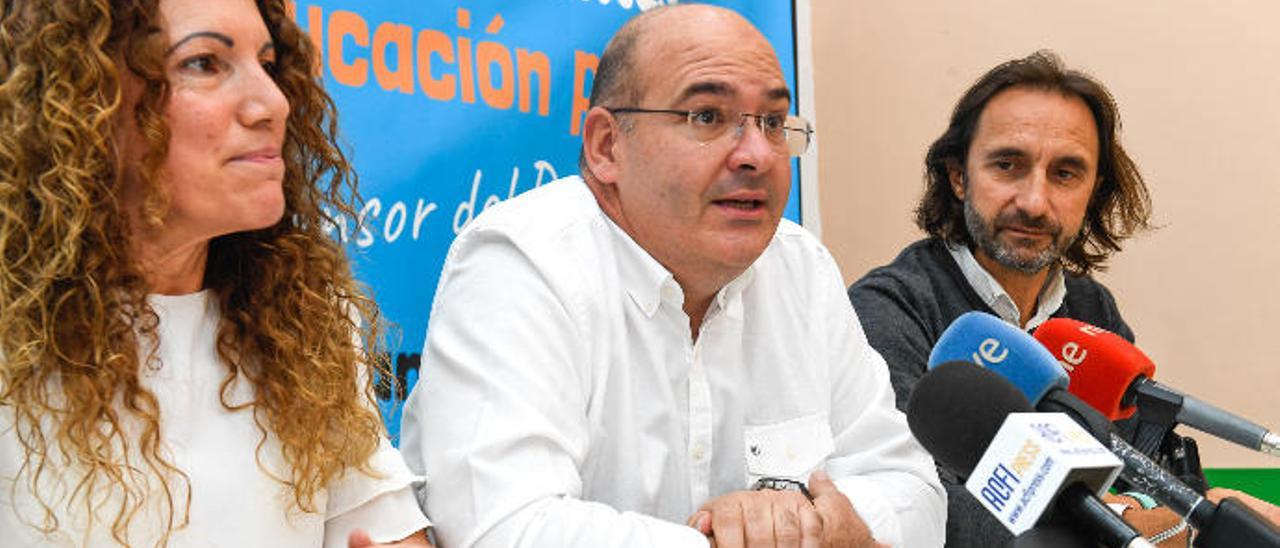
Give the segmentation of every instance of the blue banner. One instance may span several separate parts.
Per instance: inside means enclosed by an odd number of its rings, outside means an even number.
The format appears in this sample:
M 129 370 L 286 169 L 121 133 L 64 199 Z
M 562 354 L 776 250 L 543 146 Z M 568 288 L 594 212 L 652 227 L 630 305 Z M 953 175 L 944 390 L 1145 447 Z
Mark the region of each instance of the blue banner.
M 358 278 L 369 285 L 391 328 L 388 349 L 401 384 L 399 393 L 383 392 L 382 412 L 394 440 L 399 429 L 399 401 L 415 383 L 430 307 L 446 252 L 456 234 L 487 207 L 562 176 L 576 174 L 582 126 L 598 56 L 615 30 L 642 10 L 667 2 L 656 0 L 471 0 L 409 2 L 402 0 L 325 0 L 293 4 L 296 19 L 319 47 L 324 84 L 338 105 L 343 143 L 359 175 L 364 204 L 357 219 L 341 218 L 330 233 L 348 246 Z M 791 89 L 796 89 L 793 3 L 779 0 L 726 0 L 710 3 L 733 8 L 755 24 L 774 45 Z M 800 221 L 798 168 L 785 216 Z

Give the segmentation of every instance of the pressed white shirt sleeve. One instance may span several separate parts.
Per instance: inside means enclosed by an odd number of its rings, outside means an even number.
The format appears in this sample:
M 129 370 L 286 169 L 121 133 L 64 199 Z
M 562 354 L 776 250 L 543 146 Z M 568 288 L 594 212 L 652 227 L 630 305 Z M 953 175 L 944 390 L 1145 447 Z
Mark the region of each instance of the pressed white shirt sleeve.
M 846 495 L 879 542 L 908 548 L 940 546 L 945 542 L 946 495 L 937 477 L 933 461 L 910 433 L 903 414 L 896 409 L 887 367 L 881 356 L 868 344 L 859 322 L 845 294 L 838 271 L 833 261 L 827 260 L 831 275 L 819 277 L 829 298 L 819 300 L 826 304 L 820 324 L 831 339 L 831 424 L 836 446 L 826 469 L 842 493 Z
M 507 236 L 496 230 L 472 227 L 453 244 L 435 298 L 422 363 L 422 379 L 405 404 L 402 449 L 411 468 L 432 478 L 425 488 L 425 507 L 434 522 L 438 539 L 448 548 L 491 547 L 707 547 L 708 541 L 690 527 L 580 499 L 584 483 L 578 470 L 591 448 L 588 412 L 592 381 L 582 338 L 590 336 L 577 308 L 584 305 L 557 291 L 549 280 L 575 279 L 573 272 L 549 272 L 555 265 L 537 264 Z

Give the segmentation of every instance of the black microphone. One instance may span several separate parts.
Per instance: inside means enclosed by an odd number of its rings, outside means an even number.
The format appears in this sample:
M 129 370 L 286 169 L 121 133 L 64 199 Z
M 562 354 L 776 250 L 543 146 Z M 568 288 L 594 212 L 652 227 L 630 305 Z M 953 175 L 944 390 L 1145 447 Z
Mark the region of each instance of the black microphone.
M 1183 516 L 1201 532 L 1197 546 L 1280 546 L 1280 529 L 1262 516 L 1238 503 L 1232 503 L 1232 509 L 1220 513 L 1218 507 L 1159 466 L 1115 434 L 1113 426 L 1106 417 L 1066 390 L 1054 372 L 1061 372 L 1057 359 L 1048 353 L 1010 352 L 1002 355 L 999 367 L 983 368 L 1007 379 L 1033 403 L 1038 411 L 1066 413 L 1126 463 L 1120 474 L 1123 479 Z M 1029 334 L 1002 322 L 957 321 L 948 328 L 939 341 L 949 340 L 960 341 L 944 347 L 948 354 L 978 353 L 983 348 L 1024 348 L 1036 341 Z M 935 347 L 934 354 L 938 354 L 942 349 Z M 954 328 L 958 333 L 947 336 Z
M 1232 497 L 1216 505 L 1149 459 L 1146 455 L 1123 440 L 1115 433 L 1113 425 L 1100 413 L 1067 391 L 1051 389 L 1036 406 L 1040 411 L 1065 413 L 1110 448 L 1125 464 L 1120 476 L 1136 489 L 1144 492 L 1179 514 L 1198 531 L 1195 541 L 1195 546 L 1214 547 L 1280 547 L 1280 527 Z
M 1072 438 L 1071 431 L 1081 430 L 1072 421 L 1056 415 L 1033 412 L 1031 405 L 1019 390 L 995 372 L 960 362 L 938 364 L 918 381 L 909 400 L 907 418 L 912 433 L 942 465 L 970 478 L 967 490 L 1012 533 L 1018 536 L 1061 516 L 1086 527 L 1107 547 L 1147 547 L 1154 546 L 1104 504 L 1095 493 L 1106 489 L 1121 464 L 1085 432 Z M 1099 453 L 1106 456 L 1101 465 L 1096 464 Z M 1083 459 L 1094 462 L 1089 466 L 1081 466 Z

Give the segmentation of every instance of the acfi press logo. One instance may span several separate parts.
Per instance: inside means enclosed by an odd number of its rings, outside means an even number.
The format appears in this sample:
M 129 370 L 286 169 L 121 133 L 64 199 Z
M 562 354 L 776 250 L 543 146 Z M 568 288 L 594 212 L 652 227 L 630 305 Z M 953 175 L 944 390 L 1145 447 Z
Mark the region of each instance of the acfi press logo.
M 1023 444 L 1014 458 L 1008 465 L 1001 463 L 994 468 L 980 492 L 984 500 L 997 512 L 1003 512 L 1005 506 L 1011 498 L 1017 485 L 1021 484 L 1021 479 L 1033 465 L 1042 450 L 1040 445 L 1033 440 L 1028 439 Z

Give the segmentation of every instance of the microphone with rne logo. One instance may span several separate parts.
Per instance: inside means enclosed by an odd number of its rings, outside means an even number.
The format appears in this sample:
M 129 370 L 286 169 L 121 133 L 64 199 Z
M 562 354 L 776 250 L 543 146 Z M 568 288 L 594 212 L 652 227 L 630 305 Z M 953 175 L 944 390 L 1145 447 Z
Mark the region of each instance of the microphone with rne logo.
M 1236 500 L 1226 499 L 1216 506 L 1117 436 L 1107 418 L 1061 387 L 1056 372 L 1065 375 L 1055 358 L 1047 352 L 1011 351 L 997 366 L 986 369 L 1003 377 L 1024 394 L 1040 412 L 1063 412 L 1083 427 L 1125 463 L 1120 476 L 1127 482 L 1169 507 L 1199 530 L 1197 546 L 1280 546 L 1280 529 Z M 967 331 L 955 334 L 944 333 L 940 340 L 965 341 L 973 348 L 983 345 L 999 348 L 1022 349 L 1029 345 L 1040 345 L 1031 336 L 1004 322 L 962 322 L 963 316 L 946 329 Z M 959 345 L 945 349 L 947 353 L 967 354 L 964 347 Z M 931 356 L 930 368 L 938 367 Z M 1018 372 L 1014 379 L 1005 372 Z M 934 354 L 939 354 L 939 348 L 935 347 Z
M 1116 334 L 1079 321 L 1055 317 L 1047 321 L 1036 330 L 1034 337 L 1044 345 L 1069 373 L 1069 390 L 1112 420 L 1130 417 L 1138 408 L 1150 413 L 1159 407 L 1171 407 L 1174 411 L 1173 421 L 1209 434 L 1267 454 L 1280 456 L 1280 437 L 1262 426 L 1154 381 L 1155 364 L 1135 346 Z
M 1022 535 L 1049 521 L 1069 521 L 1077 532 L 1083 525 L 1105 546 L 1152 546 L 1143 536 L 1115 514 L 1096 496 L 1110 486 L 1121 468 L 1121 461 L 1065 415 L 1032 412 L 1029 403 L 1016 388 L 994 372 L 959 361 L 937 365 L 915 385 L 908 407 L 908 424 L 916 438 L 943 465 L 969 478 L 965 488 L 1014 535 Z
M 939 364 L 952 361 L 963 361 L 975 363 L 998 373 L 1024 393 L 1031 402 L 1039 401 L 1051 388 L 1068 389 L 1069 377 L 1060 367 L 1024 367 L 1019 364 L 1032 363 L 1047 363 L 1056 364 L 1056 360 L 1040 343 L 993 315 L 976 311 L 963 314 L 951 323 L 935 344 L 929 357 L 928 366 L 932 368 Z M 1011 332 L 1021 336 L 1006 336 Z

